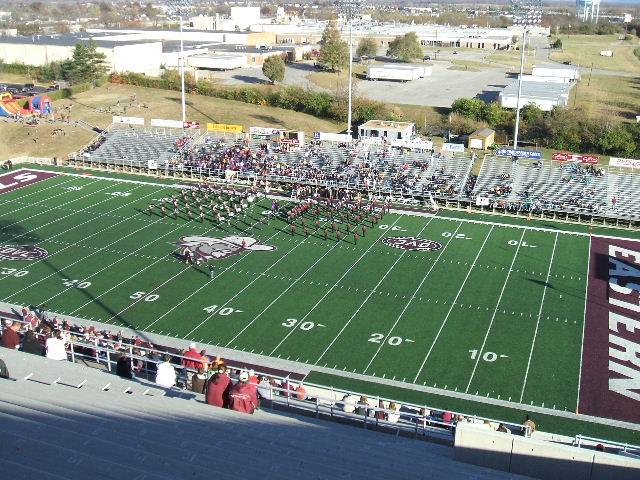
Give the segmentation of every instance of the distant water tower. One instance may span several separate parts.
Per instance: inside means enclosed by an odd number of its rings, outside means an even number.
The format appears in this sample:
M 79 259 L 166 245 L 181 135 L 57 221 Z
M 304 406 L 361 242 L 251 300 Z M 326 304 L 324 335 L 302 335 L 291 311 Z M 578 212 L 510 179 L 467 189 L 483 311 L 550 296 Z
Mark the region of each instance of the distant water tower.
M 597 23 L 599 18 L 600 0 L 576 0 L 576 15 L 584 21 L 588 21 L 592 22 Z

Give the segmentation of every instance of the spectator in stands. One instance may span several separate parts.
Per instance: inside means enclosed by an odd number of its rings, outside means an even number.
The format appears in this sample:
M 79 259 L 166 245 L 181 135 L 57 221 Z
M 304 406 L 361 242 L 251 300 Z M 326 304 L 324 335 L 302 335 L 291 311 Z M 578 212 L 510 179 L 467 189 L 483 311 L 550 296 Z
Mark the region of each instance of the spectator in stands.
M 296 389 L 296 399 L 301 400 L 303 400 L 307 399 L 306 390 L 304 387 L 302 382 L 301 382 Z
M 391 402 L 388 409 L 390 411 L 387 415 L 387 421 L 394 423 L 398 422 L 400 418 L 400 406 L 394 402 Z
M 196 393 L 203 394 L 205 390 L 207 379 L 205 368 L 202 366 L 198 368 L 197 373 L 193 375 L 192 380 L 192 390 Z
M 386 405 L 384 401 L 383 400 L 379 400 L 378 405 L 378 409 L 376 410 L 375 417 L 378 420 L 387 420 L 387 413 L 383 410 L 386 410 Z
M 229 390 L 229 408 L 236 411 L 252 414 L 259 405 L 256 386 L 249 383 L 249 373 L 245 371 L 241 371 L 238 382 Z
M 196 371 L 199 367 L 203 366 L 202 357 L 196 348 L 196 344 L 192 342 L 189 346 L 189 350 L 184 353 L 183 356 L 188 358 L 183 358 L 182 364 L 183 366 Z M 193 375 L 193 372 L 189 372 L 192 374 L 189 377 Z
M 497 429 L 498 432 L 505 433 L 511 433 L 511 431 L 502 423 L 500 423 Z
M 358 402 L 358 397 L 354 395 L 345 394 L 345 395 L 342 400 L 343 406 L 343 411 L 346 413 L 352 413 L 354 412 L 356 407 L 356 403 Z
M 25 307 L 22 310 L 23 321 L 26 327 L 32 329 L 36 329 L 39 325 L 40 321 L 34 312 Z
M 7 324 L 7 325 L 3 331 L 2 338 L 2 344 L 5 348 L 16 349 L 20 348 L 20 336 L 18 332 L 21 327 L 21 323 L 17 321 L 12 322 Z
M 365 396 L 361 396 L 358 402 L 356 407 L 355 412 L 358 415 L 366 416 L 368 411 L 368 404 L 367 397 Z
M 30 330 L 25 333 L 25 336 L 21 347 L 20 348 L 21 351 L 32 354 L 41 356 L 44 355 L 44 348 L 41 342 L 37 338 L 34 331 Z
M 261 400 L 265 400 L 269 402 L 273 401 L 273 392 L 270 377 L 262 376 L 257 388 L 258 390 L 258 395 Z
M 205 395 L 206 395 L 206 402 L 211 405 L 219 407 L 227 407 L 228 393 L 231 384 L 231 380 L 226 371 L 226 366 L 221 366 L 216 374 L 212 377 L 211 377 L 207 383 Z
M 125 352 L 121 352 L 119 355 L 116 366 L 116 374 L 121 377 L 133 379 L 134 377 L 132 369 L 131 362 L 128 358 Z
M 60 361 L 63 360 L 67 360 L 66 345 L 66 341 L 62 334 L 61 329 L 55 329 L 51 337 L 47 338 L 45 345 L 46 357 L 51 359 Z
M 526 428 L 529 427 L 531 433 L 534 433 L 536 430 L 536 425 L 531 419 L 529 415 L 528 414 L 521 430 L 524 433 L 526 433 Z
M 164 387 L 169 388 L 173 387 L 176 383 L 176 374 L 175 369 L 171 363 L 171 355 L 165 354 L 163 357 L 163 362 L 159 363 L 158 362 L 156 375 L 155 380 L 157 384 Z

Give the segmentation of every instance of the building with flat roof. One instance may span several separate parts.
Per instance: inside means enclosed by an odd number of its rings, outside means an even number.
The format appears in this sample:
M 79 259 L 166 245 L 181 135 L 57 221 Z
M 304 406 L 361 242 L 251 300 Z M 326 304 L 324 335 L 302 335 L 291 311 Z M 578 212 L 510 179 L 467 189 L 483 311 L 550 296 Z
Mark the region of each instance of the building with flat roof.
M 384 137 L 389 140 L 406 140 L 412 138 L 415 134 L 415 124 L 410 122 L 384 121 L 380 120 L 371 120 L 358 127 L 359 137 Z
M 529 104 L 534 104 L 544 111 L 550 111 L 556 106 L 567 106 L 571 84 L 565 83 L 550 83 L 542 81 L 536 81 L 535 77 L 527 76 L 523 78 L 519 107 L 522 108 Z M 499 95 L 501 107 L 514 109 L 518 107 L 518 82 L 516 81 L 505 87 Z

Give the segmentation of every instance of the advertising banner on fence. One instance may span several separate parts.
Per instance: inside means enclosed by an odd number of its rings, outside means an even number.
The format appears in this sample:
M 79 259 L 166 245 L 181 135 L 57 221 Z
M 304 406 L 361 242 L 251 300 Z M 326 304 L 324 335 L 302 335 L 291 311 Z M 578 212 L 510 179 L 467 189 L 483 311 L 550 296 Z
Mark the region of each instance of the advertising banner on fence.
M 142 125 L 146 124 L 144 118 L 134 117 L 116 116 L 112 116 L 112 121 L 115 125 L 115 123 L 120 124 Z
M 250 135 L 262 136 L 279 135 L 280 129 L 276 128 L 268 127 L 250 127 Z
M 625 167 L 637 169 L 640 169 L 640 160 L 614 157 L 611 157 L 609 164 L 610 166 Z
M 239 125 L 225 124 L 207 123 L 207 130 L 214 131 L 219 131 L 235 133 L 242 133 L 243 126 Z
M 175 128 L 180 129 L 184 128 L 183 126 L 183 122 L 178 120 L 156 119 L 151 119 L 150 124 L 152 127 L 171 128 Z
M 150 170 L 157 170 L 158 166 L 156 161 L 154 160 L 148 160 L 147 163 L 147 168 Z
M 346 134 L 341 134 L 322 132 L 314 132 L 313 136 L 314 140 L 328 141 L 339 142 L 353 142 L 353 136 Z
M 199 129 L 200 127 L 200 122 L 194 121 L 185 121 L 183 124 L 183 128 L 188 129 Z
M 577 162 L 584 163 L 595 164 L 599 163 L 599 156 L 595 155 L 590 155 L 574 154 L 561 152 L 557 152 L 552 154 L 552 160 L 561 161 Z
M 465 150 L 464 144 L 448 143 L 443 143 L 442 149 L 443 151 L 460 152 L 464 152 Z
M 516 149 L 510 148 L 500 147 L 496 149 L 496 155 L 506 157 L 513 157 L 533 159 L 541 159 L 542 155 L 541 151 L 528 150 L 522 149 Z

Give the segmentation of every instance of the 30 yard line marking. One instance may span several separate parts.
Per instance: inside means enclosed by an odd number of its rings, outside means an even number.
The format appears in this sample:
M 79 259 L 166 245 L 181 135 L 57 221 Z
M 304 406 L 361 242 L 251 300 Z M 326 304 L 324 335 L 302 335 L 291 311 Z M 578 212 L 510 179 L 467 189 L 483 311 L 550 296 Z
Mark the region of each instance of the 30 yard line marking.
M 520 240 L 517 247 L 500 294 L 489 325 L 481 347 L 478 352 L 474 367 L 469 380 L 465 393 L 468 393 L 471 384 L 481 357 L 484 352 L 484 348 L 490 332 L 491 328 L 496 316 L 504 293 L 520 249 L 526 230 L 523 230 Z
M 338 285 L 355 266 L 366 256 L 373 246 L 377 245 L 377 240 L 372 243 L 361 255 L 342 275 L 316 303 L 303 317 L 302 319 L 299 319 L 298 325 L 301 325 L 306 319 L 318 306 Z M 285 336 L 268 355 L 273 355 L 274 352 L 300 327 L 291 328 Z M 420 235 L 433 219 L 432 216 L 417 234 Z M 375 291 L 374 287 L 367 297 L 366 302 Z M 402 253 L 396 261 L 397 262 L 402 257 Z M 390 233 L 391 228 L 386 231 Z M 408 250 L 403 250 L 403 254 Z M 388 271 L 385 276 L 389 273 Z M 357 310 L 359 311 L 361 307 Z
M 298 277 L 277 297 L 266 307 L 248 324 L 225 345 L 227 347 L 239 336 L 247 329 L 263 314 L 296 284 L 301 279 L 318 263 L 338 246 L 342 242 L 338 241 L 326 252 L 320 257 Z M 393 226 L 399 221 L 401 217 L 398 217 L 395 221 L 392 226 Z M 377 242 L 372 242 L 373 245 Z
M 449 238 L 446 244 L 442 249 L 421 281 L 398 316 L 396 320 L 389 330 L 388 334 L 381 341 L 376 351 L 362 373 L 365 374 L 368 369 L 374 361 L 397 325 L 413 301 L 416 295 L 421 288 L 431 272 L 438 263 L 441 256 L 445 253 L 446 249 L 451 243 L 457 233 L 463 224 L 464 223 L 460 222 L 454 232 Z
M 452 311 L 455 306 L 458 299 L 480 255 L 494 228 L 494 225 L 492 225 L 483 242 L 474 260 L 471 264 L 467 273 L 455 297 L 451 303 L 451 305 L 425 357 L 414 379 L 413 383 L 416 383 L 418 378 L 424 367 L 443 329 Z
M 551 257 L 541 300 L 538 314 L 531 347 L 528 359 L 528 361 L 519 402 L 522 403 L 525 390 L 532 357 L 533 352 L 535 345 L 541 317 L 548 284 L 550 277 L 552 267 L 558 239 L 558 234 L 556 233 L 553 246 Z
M 50 258 L 82 242 L 99 234 L 103 234 L 107 230 L 129 220 L 124 219 L 115 223 L 88 236 L 83 237 L 81 240 L 70 244 L 68 246 L 56 251 L 47 257 L 30 263 L 30 267 Z M 55 272 L 49 275 L 31 283 L 28 287 L 13 293 L 6 298 L 21 292 L 40 282 L 45 280 L 58 273 Z M 126 207 L 152 195 L 156 195 L 158 193 L 156 192 L 131 201 L 119 207 L 115 208 L 115 210 Z M 102 217 L 101 215 L 93 218 L 76 226 L 80 226 Z M 49 240 L 68 232 L 69 230 L 65 231 L 48 238 Z M 85 256 L 77 261 L 63 268 L 67 268 L 83 260 Z M 8 277 L 1 278 L 0 281 L 10 278 Z

